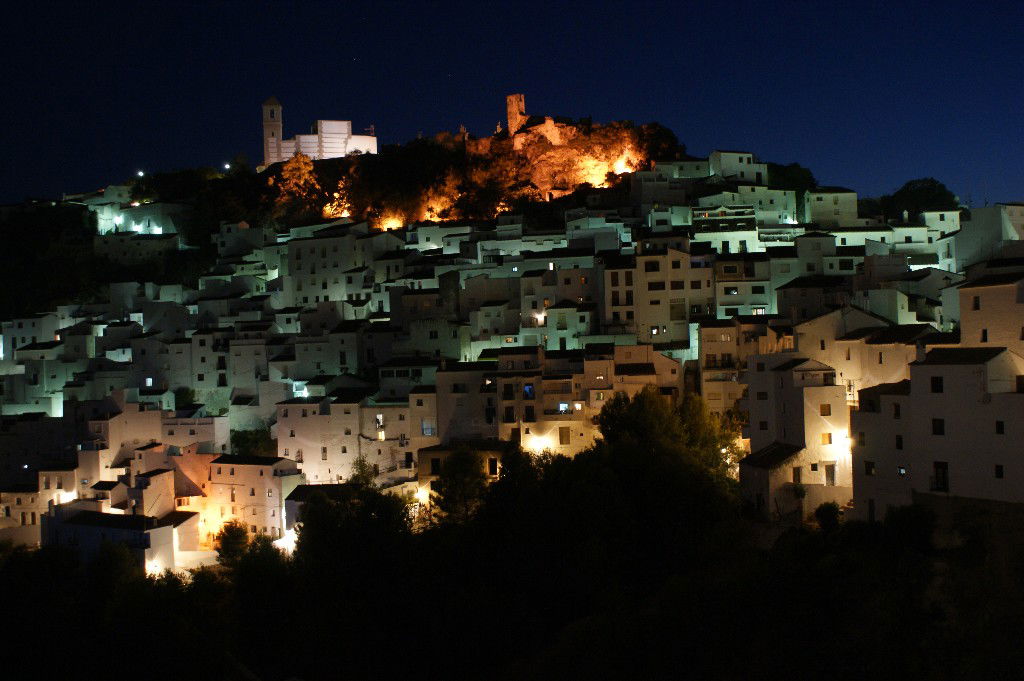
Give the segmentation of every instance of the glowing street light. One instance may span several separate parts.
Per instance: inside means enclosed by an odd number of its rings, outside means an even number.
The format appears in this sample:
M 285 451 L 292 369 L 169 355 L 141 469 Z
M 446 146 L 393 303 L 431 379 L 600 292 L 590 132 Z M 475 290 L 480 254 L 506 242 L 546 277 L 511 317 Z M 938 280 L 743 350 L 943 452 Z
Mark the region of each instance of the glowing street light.
M 222 167 L 226 170 L 230 170 L 231 166 L 231 164 L 229 163 L 225 163 Z
M 137 174 L 138 177 L 144 177 L 145 174 L 143 170 L 138 170 L 136 174 Z

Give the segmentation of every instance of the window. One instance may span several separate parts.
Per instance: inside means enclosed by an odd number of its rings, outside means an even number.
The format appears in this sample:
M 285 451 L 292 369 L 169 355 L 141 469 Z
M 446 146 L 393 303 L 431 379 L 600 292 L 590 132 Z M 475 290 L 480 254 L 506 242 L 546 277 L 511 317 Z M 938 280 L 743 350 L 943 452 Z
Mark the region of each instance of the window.
M 820 415 L 824 417 L 831 416 L 831 403 L 820 404 L 819 409 Z
M 897 465 L 897 474 L 901 477 L 903 477 L 907 475 L 907 470 L 906 466 L 901 465 Z
M 765 431 L 768 430 L 768 425 L 767 421 L 760 421 L 759 424 L 759 430 Z
M 821 433 L 821 445 L 832 445 L 832 432 Z
M 1004 479 L 1004 467 L 1000 464 L 996 464 L 994 473 L 996 479 Z
M 498 475 L 498 459 L 495 457 L 490 457 L 488 460 L 488 474 L 492 476 Z
M 901 419 L 901 405 L 898 403 L 893 403 L 893 419 Z
M 441 471 L 441 458 L 431 458 L 430 463 L 430 475 L 440 475 Z
M 944 389 L 942 376 L 932 376 L 930 380 L 931 392 L 934 393 L 943 393 Z
M 801 484 L 802 476 L 802 467 L 798 466 L 794 466 L 792 469 L 792 482 L 795 484 Z
M 938 418 L 932 418 L 932 434 L 935 435 L 940 435 L 940 436 L 945 434 L 944 419 Z
M 768 393 L 764 391 L 760 391 L 756 393 L 756 399 L 760 401 L 763 401 L 768 399 Z M 823 407 L 828 405 L 822 405 Z
M 858 446 L 864 446 L 866 441 L 865 433 L 862 431 L 858 433 L 856 441 Z
M 980 300 L 980 296 L 973 296 L 972 301 L 972 310 L 977 311 L 981 309 Z
M 765 294 L 765 287 L 760 285 L 753 285 L 751 289 L 752 294 Z
M 874 476 L 876 473 L 876 469 L 875 462 L 866 460 L 864 461 L 865 473 L 866 476 Z
M 987 329 L 982 329 L 980 335 L 980 342 L 984 343 L 988 342 L 988 334 Z
M 903 450 L 903 439 L 902 435 L 895 435 L 895 449 L 899 450 Z
M 820 350 L 824 351 L 826 348 L 825 340 L 823 339 L 822 338 L 819 342 L 819 346 Z
M 738 295 L 739 293 L 738 287 L 725 287 L 724 291 L 725 295 Z
M 660 271 L 660 263 L 656 261 L 648 261 L 644 263 L 644 268 L 645 272 L 656 272 Z
M 1005 425 L 1004 421 L 998 420 L 995 423 L 995 433 L 1001 435 L 1005 434 Z

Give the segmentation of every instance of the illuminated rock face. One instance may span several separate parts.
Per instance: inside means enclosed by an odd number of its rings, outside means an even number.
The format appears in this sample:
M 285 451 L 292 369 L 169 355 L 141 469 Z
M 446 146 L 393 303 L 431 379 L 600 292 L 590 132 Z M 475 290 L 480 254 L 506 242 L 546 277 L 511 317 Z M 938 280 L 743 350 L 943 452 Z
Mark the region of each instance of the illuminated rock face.
M 547 117 L 543 123 L 523 129 L 513 137 L 513 151 L 520 159 L 520 180 L 529 182 L 536 190 L 536 198 L 551 199 L 570 193 L 581 184 L 587 183 L 596 187 L 608 186 L 608 173 L 619 174 L 637 169 L 643 161 L 632 129 L 614 125 L 598 127 L 585 132 L 579 125 L 557 122 Z
M 534 198 L 551 199 L 572 192 L 577 186 L 586 183 L 596 187 L 607 186 L 608 173 L 619 174 L 637 169 L 643 161 L 640 155 L 635 133 L 632 128 L 615 124 L 593 127 L 589 124 L 558 121 L 548 116 L 540 120 L 527 116 L 524 95 L 511 93 L 506 99 L 508 134 L 511 144 L 511 150 L 507 139 L 489 138 L 469 150 L 481 154 L 512 153 L 519 164 L 518 182 L 527 182 L 537 189 Z
M 368 212 L 372 224 L 379 229 L 395 229 L 414 222 L 477 219 L 491 219 L 511 206 L 517 199 L 553 200 L 571 193 L 580 186 L 607 187 L 614 176 L 638 170 L 647 160 L 647 145 L 641 141 L 642 131 L 628 122 L 593 125 L 590 121 L 526 115 L 523 95 L 508 95 L 506 103 L 508 128 L 485 138 L 473 139 L 463 131 L 456 136 L 439 134 L 435 140 L 440 147 L 466 154 L 441 172 L 435 181 L 414 196 L 390 197 L 369 201 L 351 197 L 349 179 L 358 183 L 358 172 L 343 180 L 322 209 L 324 217 L 341 217 Z

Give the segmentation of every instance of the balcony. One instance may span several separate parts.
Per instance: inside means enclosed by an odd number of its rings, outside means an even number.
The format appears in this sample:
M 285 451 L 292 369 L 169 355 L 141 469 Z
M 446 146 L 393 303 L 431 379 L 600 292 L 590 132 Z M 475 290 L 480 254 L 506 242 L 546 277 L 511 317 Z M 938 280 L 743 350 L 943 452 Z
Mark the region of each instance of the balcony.
M 557 409 L 547 409 L 543 410 L 544 417 L 545 416 L 561 417 L 556 420 L 565 420 L 581 418 L 582 410 L 575 410 L 571 408 L 567 410 L 562 410 L 555 408 Z

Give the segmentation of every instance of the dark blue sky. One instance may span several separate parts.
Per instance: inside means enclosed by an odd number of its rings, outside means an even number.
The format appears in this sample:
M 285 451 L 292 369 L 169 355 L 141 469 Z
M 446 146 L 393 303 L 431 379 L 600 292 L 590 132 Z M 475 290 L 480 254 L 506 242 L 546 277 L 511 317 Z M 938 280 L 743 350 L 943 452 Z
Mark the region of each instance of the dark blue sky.
M 0 49 L 2 84 L 0 202 L 86 190 L 124 179 L 138 168 L 153 170 L 222 163 L 240 151 L 260 160 L 260 102 L 273 93 L 284 103 L 285 135 L 304 132 L 315 118 L 352 119 L 357 129 L 373 123 L 383 144 L 464 125 L 474 134 L 488 134 L 504 115 L 504 94 L 524 91 L 528 112 L 660 122 L 673 129 L 694 155 L 717 148 L 751 150 L 763 159 L 809 166 L 821 183 L 847 185 L 868 196 L 892 191 L 907 179 L 933 175 L 973 203 L 1024 199 L 1024 8 L 1015 3 L 919 3 L 621 2 L 594 0 L 584 3 L 291 3 L 61 3 L 11 16 Z

